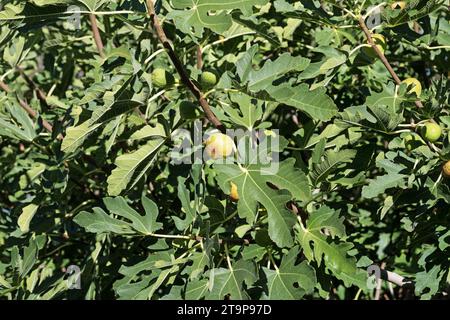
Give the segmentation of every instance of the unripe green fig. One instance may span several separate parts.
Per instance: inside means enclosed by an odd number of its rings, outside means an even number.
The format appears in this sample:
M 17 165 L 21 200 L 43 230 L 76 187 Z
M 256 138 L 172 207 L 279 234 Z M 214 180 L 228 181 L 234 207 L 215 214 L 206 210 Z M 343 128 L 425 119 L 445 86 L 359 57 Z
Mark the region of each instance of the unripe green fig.
M 404 80 L 401 82 L 407 84 L 408 88 L 410 88 L 411 89 L 407 92 L 410 93 L 416 93 L 417 98 L 418 97 L 421 95 L 422 89 L 421 83 L 415 78 L 408 78 Z
M 372 37 L 373 40 L 378 49 L 384 54 L 387 45 L 386 44 L 386 42 L 384 36 L 380 34 L 373 34 Z M 364 54 L 372 58 L 376 58 L 377 56 L 377 54 L 375 50 L 371 46 L 369 47 L 363 47 L 362 50 Z
M 189 101 L 182 101 L 179 106 L 180 114 L 181 118 L 188 120 L 189 119 L 194 119 L 199 117 L 200 115 L 200 111 L 197 106 L 197 105 Z
M 218 159 L 227 157 L 231 155 L 236 148 L 233 139 L 227 135 L 219 132 L 218 133 L 214 133 L 207 139 L 205 143 L 206 147 L 205 148 L 206 152 L 210 158 L 214 159 Z
M 200 82 L 203 88 L 210 88 L 216 85 L 217 81 L 217 77 L 215 73 L 208 71 L 203 71 L 200 77 Z
M 158 68 L 154 69 L 151 75 L 152 77 L 152 82 L 154 86 L 162 88 L 163 87 L 174 84 L 175 80 L 172 74 L 171 74 L 164 69 L 162 68 Z
M 428 122 L 421 128 L 422 136 L 428 141 L 433 142 L 437 141 L 440 137 L 442 132 L 441 127 L 437 124 L 432 122 Z

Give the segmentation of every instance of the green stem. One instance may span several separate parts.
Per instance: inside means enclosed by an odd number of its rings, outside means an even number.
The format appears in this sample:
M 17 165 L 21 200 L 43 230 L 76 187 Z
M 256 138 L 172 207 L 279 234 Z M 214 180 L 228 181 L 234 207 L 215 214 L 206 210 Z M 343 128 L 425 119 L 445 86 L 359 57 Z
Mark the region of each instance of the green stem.
M 228 246 L 225 242 L 224 245 L 224 246 L 226 257 L 227 263 L 230 270 L 233 270 L 229 254 Z
M 279 270 L 276 263 L 275 262 L 274 258 L 273 257 L 270 249 L 267 250 L 267 251 L 269 259 L 274 266 L 275 270 L 278 272 Z
M 223 220 L 212 224 L 211 225 L 210 227 L 216 227 L 214 226 L 222 224 L 230 220 L 238 214 L 238 212 L 236 209 L 233 213 L 228 216 Z

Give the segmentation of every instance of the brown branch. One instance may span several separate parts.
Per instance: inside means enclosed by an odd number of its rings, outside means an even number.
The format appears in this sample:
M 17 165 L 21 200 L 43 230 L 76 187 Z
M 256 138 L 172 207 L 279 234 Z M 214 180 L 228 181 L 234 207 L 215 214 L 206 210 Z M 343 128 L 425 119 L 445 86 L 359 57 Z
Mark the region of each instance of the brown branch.
M 20 67 L 18 70 L 27 83 L 36 93 L 39 100 L 47 107 L 48 107 L 47 101 L 47 97 L 46 95 L 34 82 Z
M 101 57 L 104 58 L 104 48 L 103 44 L 98 27 L 95 15 L 92 13 L 90 13 L 89 16 L 90 21 L 93 34 L 96 46 L 97 46 L 98 52 Z
M 31 117 L 36 118 L 37 118 L 37 113 L 29 106 L 27 102 L 17 97 L 18 101 L 20 105 Z M 45 129 L 52 134 L 53 130 L 53 126 L 48 122 L 44 119 L 42 119 L 42 124 Z M 0 88 L 7 93 L 11 93 L 11 90 L 7 84 L 2 81 L 0 81 Z M 57 138 L 59 139 L 63 139 L 62 135 L 58 135 Z
M 374 300 L 379 300 L 380 298 L 381 293 L 382 279 L 380 279 L 382 278 L 378 279 L 376 290 L 374 298 Z M 384 262 L 383 262 L 380 267 L 381 271 L 382 270 L 386 267 L 386 263 Z
M 147 6 L 148 12 L 150 16 L 152 24 L 157 34 L 159 40 L 162 44 L 166 50 L 175 68 L 180 76 L 181 80 L 189 89 L 198 101 L 204 112 L 208 120 L 218 129 L 223 132 L 225 132 L 225 127 L 216 116 L 215 116 L 203 94 L 200 90 L 192 81 L 184 68 L 182 63 L 176 54 L 163 29 L 155 12 L 154 6 L 152 0 L 147 0 Z
M 397 84 L 397 85 L 401 85 L 401 80 L 393 69 L 383 52 L 382 53 L 378 47 L 377 47 L 372 38 L 371 33 L 367 27 L 363 18 L 364 17 L 359 17 L 359 24 L 365 35 L 369 44 L 370 44 L 382 62 L 386 68 Z M 423 103 L 422 105 L 421 101 L 418 100 L 414 102 L 418 108 L 423 108 Z
M 2 81 L 0 81 L 0 88 L 7 93 L 11 92 L 10 91 L 9 85 L 8 87 L 7 84 Z

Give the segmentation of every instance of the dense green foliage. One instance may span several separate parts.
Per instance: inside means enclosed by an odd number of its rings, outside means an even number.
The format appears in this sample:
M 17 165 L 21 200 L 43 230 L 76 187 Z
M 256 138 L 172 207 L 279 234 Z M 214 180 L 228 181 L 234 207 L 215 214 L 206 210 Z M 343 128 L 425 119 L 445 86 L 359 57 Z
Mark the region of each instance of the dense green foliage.
M 175 164 L 171 155 L 176 129 L 194 130 L 199 122 L 204 130 L 213 128 L 202 109 L 157 37 L 144 0 L 1 0 L 0 19 L 0 176 L 0 299 L 372 299 L 381 293 L 381 299 L 414 299 L 448 298 L 450 279 L 450 179 L 442 174 L 442 167 L 450 158 L 449 70 L 450 30 L 447 0 L 410 0 L 402 10 L 381 1 L 235 0 L 157 1 L 155 5 L 158 18 L 188 77 L 201 91 L 214 114 L 227 129 L 264 130 L 266 139 L 278 139 L 280 145 L 265 152 L 280 151 L 279 171 L 269 175 L 261 164 L 253 162 L 219 164 L 211 160 L 195 164 Z M 418 78 L 422 87 L 419 98 L 406 82 L 397 84 L 368 40 L 358 19 L 369 11 L 366 21 L 381 20 L 372 32 L 385 37 L 380 47 L 399 79 Z M 410 279 L 414 285 L 403 287 L 383 282 L 377 294 L 365 269 L 373 264 Z M 69 288 L 66 272 L 70 265 L 81 268 L 81 288 Z M 425 123 L 438 123 L 441 133 L 426 138 Z M 104 48 L 93 40 L 96 22 Z M 77 272 L 68 280 L 76 281 Z

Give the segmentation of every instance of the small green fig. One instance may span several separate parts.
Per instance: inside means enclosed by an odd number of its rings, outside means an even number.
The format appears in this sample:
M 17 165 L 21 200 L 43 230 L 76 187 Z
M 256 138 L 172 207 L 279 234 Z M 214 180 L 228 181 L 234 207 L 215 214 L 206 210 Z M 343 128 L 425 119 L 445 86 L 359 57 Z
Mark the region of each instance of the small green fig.
M 217 77 L 216 74 L 210 71 L 203 71 L 200 77 L 200 82 L 203 88 L 210 88 L 216 85 L 217 81 Z
M 442 133 L 441 127 L 437 124 L 432 122 L 428 122 L 421 128 L 422 136 L 428 141 L 433 142 L 437 141 L 440 137 Z
M 155 69 L 154 69 L 151 75 L 152 77 L 152 82 L 154 86 L 162 88 L 174 84 L 175 80 L 172 74 L 171 74 L 164 69 L 162 68 L 157 68 Z

